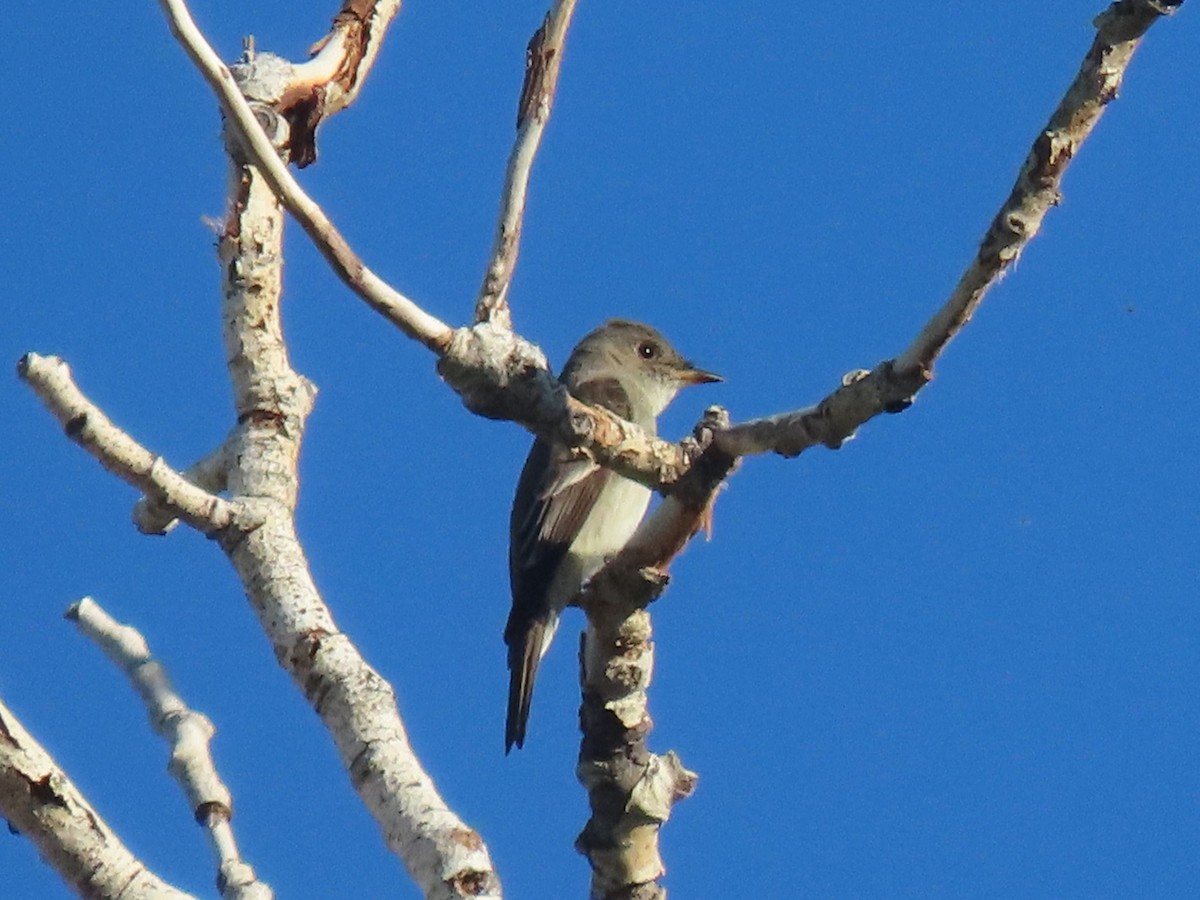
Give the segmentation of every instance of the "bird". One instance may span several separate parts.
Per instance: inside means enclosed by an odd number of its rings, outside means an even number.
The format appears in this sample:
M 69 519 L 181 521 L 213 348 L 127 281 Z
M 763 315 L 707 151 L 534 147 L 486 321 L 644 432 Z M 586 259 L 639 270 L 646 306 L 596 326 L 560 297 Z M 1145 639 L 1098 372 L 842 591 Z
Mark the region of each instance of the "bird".
M 647 509 L 651 490 L 588 459 L 575 457 L 564 444 L 539 436 L 530 450 L 519 479 L 511 510 L 509 564 L 512 605 L 504 634 L 510 676 L 505 733 L 505 753 L 524 746 L 534 684 L 539 664 L 549 647 L 563 609 L 572 602 L 587 580 L 631 538 Z M 683 387 L 721 381 L 721 377 L 691 364 L 651 325 L 615 318 L 586 335 L 573 349 L 558 379 L 577 400 L 603 408 L 655 435 L 657 417 Z

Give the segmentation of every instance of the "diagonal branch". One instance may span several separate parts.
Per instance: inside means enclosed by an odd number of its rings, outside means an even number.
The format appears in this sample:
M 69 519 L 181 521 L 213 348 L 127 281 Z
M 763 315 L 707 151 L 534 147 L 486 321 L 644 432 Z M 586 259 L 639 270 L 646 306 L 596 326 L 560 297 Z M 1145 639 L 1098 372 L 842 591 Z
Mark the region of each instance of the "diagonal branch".
M 108 470 L 153 499 L 160 506 L 205 534 L 211 534 L 228 526 L 233 520 L 233 509 L 228 502 L 195 485 L 116 426 L 96 405 L 86 398 L 73 381 L 69 366 L 58 358 L 28 353 L 18 362 L 18 374 L 35 392 L 63 427 L 68 437 L 94 457 Z
M 1060 185 L 1066 170 L 1110 102 L 1115 99 L 1129 63 L 1149 28 L 1163 16 L 1175 13 L 1184 0 L 1118 0 L 1095 19 L 1097 34 L 1072 84 L 1032 146 L 1007 200 L 992 221 L 974 257 L 946 302 L 899 357 L 880 364 L 872 372 L 851 372 L 842 385 L 814 407 L 742 423 L 717 436 L 717 442 L 727 451 L 738 455 L 772 452 L 791 457 L 819 443 L 835 449 L 852 436 L 859 426 L 880 413 L 902 411 L 931 379 L 934 363 L 951 340 L 963 329 L 985 296 L 1011 266 L 1038 231 L 1047 212 L 1061 201 Z
M 1131 57 L 1145 31 L 1160 15 L 1172 13 L 1179 3 L 1120 0 L 1097 19 L 1098 34 L 1074 83 L 1033 147 L 1010 196 L 988 230 L 979 251 L 950 298 L 899 359 L 882 363 L 873 372 L 855 371 L 845 377 L 841 386 L 816 406 L 731 427 L 721 411 L 712 409 L 696 433 L 703 450 L 669 488 L 668 497 L 621 551 L 586 586 L 579 599 L 589 619 L 580 654 L 583 699 L 580 716 L 583 735 L 577 774 L 588 792 L 592 814 L 576 845 L 593 866 L 592 897 L 665 897 L 659 880 L 665 871 L 658 848 L 658 832 L 676 801 L 693 791 L 697 775 L 686 770 L 673 752 L 657 757 L 646 745 L 651 725 L 646 696 L 653 665 L 650 619 L 645 607 L 666 589 L 666 566 L 710 517 L 714 495 L 742 455 L 772 451 L 791 457 L 816 444 L 839 448 L 862 423 L 883 412 L 901 412 L 932 377 L 932 363 L 969 319 L 976 306 L 1037 231 L 1044 214 L 1059 201 L 1058 188 L 1065 168 L 1115 94 Z
M 217 94 L 248 157 L 344 282 L 376 311 L 440 356 L 439 371 L 472 411 L 490 418 L 511 419 L 540 434 L 565 433 L 571 446 L 583 447 L 601 463 L 637 481 L 657 487 L 671 483 L 687 466 L 678 448 L 606 412 L 566 397 L 549 373 L 545 358 L 537 348 L 507 330 L 507 310 L 498 322 L 484 321 L 472 328 L 453 331 L 387 286 L 365 266 L 317 204 L 302 189 L 279 158 L 231 75 L 196 27 L 181 0 L 160 0 L 174 33 Z M 574 11 L 574 0 L 557 0 L 530 44 L 531 55 L 518 116 L 519 135 L 512 159 L 499 231 L 515 235 L 505 243 L 509 261 L 503 264 L 510 278 L 515 261 L 529 169 L 549 115 L 561 61 L 563 43 Z M 498 295 L 506 306 L 507 282 Z
M 252 868 L 241 859 L 232 831 L 232 796 L 217 772 L 209 746 L 216 729 L 208 718 L 192 710 L 175 691 L 162 664 L 152 656 L 145 638 L 135 629 L 116 622 L 89 596 L 70 606 L 65 615 L 123 671 L 144 702 L 152 728 L 170 745 L 169 770 L 183 790 L 195 819 L 207 829 L 218 867 L 217 883 L 225 900 L 270 900 L 274 895 L 268 886 L 258 881 Z
M 283 215 L 277 198 L 259 170 L 234 159 L 229 212 L 217 245 L 222 281 L 224 338 L 238 424 L 233 434 L 228 489 L 233 500 L 259 510 L 255 528 L 224 532 L 219 538 L 279 662 L 319 716 L 334 742 L 351 785 L 380 827 L 387 847 L 402 860 L 429 900 L 499 896 L 499 883 L 484 842 L 445 802 L 409 742 L 392 686 L 367 662 L 349 637 L 341 632 L 316 585 L 295 526 L 300 450 L 316 389 L 292 367 L 283 333 Z
M 965 326 L 989 289 L 1003 276 L 1037 232 L 1050 209 L 1061 202 L 1060 186 L 1067 168 L 1107 107 L 1117 96 L 1126 70 L 1148 29 L 1163 16 L 1175 13 L 1184 0 L 1118 0 L 1096 18 L 1097 34 L 1072 84 L 1032 146 L 1009 196 L 989 226 L 976 255 L 960 279 L 949 299 L 895 363 L 898 371 L 929 370 L 948 342 Z
M 291 158 L 301 168 L 316 161 L 316 129 L 320 122 L 347 107 L 356 100 L 374 63 L 389 25 L 400 9 L 403 0 L 345 0 L 334 20 L 331 32 L 312 48 L 313 56 L 308 62 L 293 66 L 291 82 L 279 110 L 289 120 L 291 137 L 289 146 Z
M 216 94 L 224 112 L 232 123 L 243 149 L 334 270 L 365 302 L 408 335 L 435 351 L 449 339 L 449 327 L 390 286 L 364 264 L 319 206 L 307 196 L 282 162 L 230 72 L 196 26 L 183 0 L 159 0 L 172 32 Z
M 79 896 L 108 900 L 135 897 L 145 900 L 195 900 L 192 896 L 164 882 L 132 854 L 40 744 L 26 730 L 7 707 L 0 702 L 0 814 L 14 831 L 28 838 L 37 848 L 40 855 Z

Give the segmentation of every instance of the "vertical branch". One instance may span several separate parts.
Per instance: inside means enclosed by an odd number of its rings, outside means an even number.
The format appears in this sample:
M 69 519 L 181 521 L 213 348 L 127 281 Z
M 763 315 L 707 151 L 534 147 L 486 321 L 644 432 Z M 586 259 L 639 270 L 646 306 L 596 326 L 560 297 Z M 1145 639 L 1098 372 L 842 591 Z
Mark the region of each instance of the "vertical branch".
M 668 566 L 696 533 L 709 527 L 715 495 L 738 461 L 711 442 L 715 433 L 730 423 L 726 411 L 711 406 L 685 445 L 693 464 L 627 544 L 589 583 L 579 599 L 589 621 L 580 649 L 582 700 L 580 714 L 582 738 L 576 774 L 588 793 L 591 815 L 575 846 L 588 859 L 593 871 L 591 897 L 609 900 L 657 900 L 667 895 L 659 881 L 666 871 L 659 849 L 659 833 L 675 803 L 693 792 L 698 776 L 685 768 L 676 753 L 652 754 L 647 740 L 653 725 L 647 702 L 654 658 L 650 615 L 645 608 L 666 589 Z
M 588 629 L 581 639 L 580 656 L 582 696 L 580 722 L 583 735 L 576 775 L 588 794 L 591 816 L 576 842 L 576 849 L 588 859 L 592 869 L 591 898 L 665 898 L 665 891 L 657 881 L 667 872 L 659 850 L 659 832 L 676 801 L 692 794 L 698 775 L 687 770 L 673 751 L 659 756 L 648 750 L 647 740 L 653 724 L 649 714 L 647 692 L 651 681 L 654 655 L 650 614 L 642 607 L 626 613 L 596 614 L 589 608 Z M 646 603 L 666 586 L 666 576 L 653 570 L 642 571 L 643 583 L 630 582 L 621 589 L 624 603 L 639 595 Z
M 511 328 L 511 313 L 507 299 L 517 261 L 531 169 L 550 115 L 560 72 L 566 37 L 577 0 L 556 0 L 528 44 L 524 79 L 518 105 L 516 139 L 508 161 L 499 217 L 490 259 L 476 304 L 475 319 L 477 323 L 491 322 L 507 330 Z
M 482 839 L 448 808 L 412 751 L 390 685 L 368 665 L 347 637 L 340 633 L 314 582 L 295 529 L 294 514 L 299 482 L 297 466 L 305 422 L 315 394 L 313 386 L 290 367 L 280 318 L 283 214 L 275 193 L 254 167 L 233 160 L 230 211 L 220 239 L 224 335 L 239 427 L 231 439 L 230 494 L 252 512 L 253 526 L 225 532 L 219 538 L 280 661 L 329 729 L 354 788 L 382 829 L 389 848 L 400 856 L 428 898 L 499 896 L 499 883 Z M 255 98 L 253 83 L 242 85 L 247 97 Z

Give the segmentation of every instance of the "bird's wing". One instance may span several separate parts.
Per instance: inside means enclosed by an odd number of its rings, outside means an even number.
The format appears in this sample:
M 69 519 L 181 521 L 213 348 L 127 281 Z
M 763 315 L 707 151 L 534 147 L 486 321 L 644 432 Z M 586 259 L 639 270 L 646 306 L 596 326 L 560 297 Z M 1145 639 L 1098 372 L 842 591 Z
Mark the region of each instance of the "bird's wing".
M 535 443 L 524 468 L 512 513 L 510 556 L 510 576 L 513 598 L 513 607 L 506 633 L 506 640 L 521 634 L 529 621 L 547 613 L 551 599 L 546 595 L 567 552 L 612 473 L 586 460 L 561 460 L 555 465 L 551 460 L 554 449 L 540 438 Z
M 569 548 L 612 472 L 584 461 L 561 461 L 556 467 L 551 460 L 555 448 L 541 439 L 536 441 L 523 471 L 512 513 L 512 542 L 510 548 L 510 577 L 513 601 L 504 636 L 508 648 L 507 661 L 510 672 L 505 743 L 506 751 L 523 746 L 537 670 L 544 651 L 554 633 L 560 611 L 567 598 L 550 596 L 551 589 Z
M 552 636 L 563 599 L 549 596 L 550 589 L 571 545 L 613 473 L 586 459 L 570 459 L 567 450 L 540 438 L 535 441 L 521 474 L 511 515 L 510 574 L 513 601 L 504 636 L 507 645 L 510 682 L 506 729 L 506 751 L 523 745 L 536 672 L 547 642 Z M 573 392 L 582 401 L 601 405 L 627 418 L 630 413 L 629 398 L 615 379 L 603 379 L 579 385 Z
M 511 515 L 510 576 L 514 602 L 506 637 L 532 617 L 542 614 L 548 600 L 546 593 L 569 547 L 574 540 L 604 487 L 613 476 L 610 471 L 587 459 L 571 459 L 568 451 L 540 438 L 535 441 L 521 475 Z M 606 378 L 586 381 L 571 391 L 581 401 L 604 407 L 627 419 L 631 413 L 629 397 L 618 381 Z

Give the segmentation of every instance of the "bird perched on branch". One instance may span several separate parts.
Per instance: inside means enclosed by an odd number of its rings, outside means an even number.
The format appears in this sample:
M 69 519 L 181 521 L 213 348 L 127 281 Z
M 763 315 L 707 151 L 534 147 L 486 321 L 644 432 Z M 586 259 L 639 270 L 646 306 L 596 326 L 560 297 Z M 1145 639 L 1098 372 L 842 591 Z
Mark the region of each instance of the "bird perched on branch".
M 521 473 L 513 503 L 510 526 L 510 578 L 513 602 L 505 632 L 510 676 L 504 752 L 523 747 L 537 668 L 555 633 L 561 611 L 575 598 L 582 586 L 633 535 L 649 504 L 650 490 L 586 459 L 572 457 L 567 447 L 537 437 Z M 559 378 L 574 398 L 604 408 L 654 434 L 657 417 L 684 386 L 721 381 L 720 377 L 691 365 L 655 328 L 628 320 L 612 320 L 585 336 L 572 352 Z

